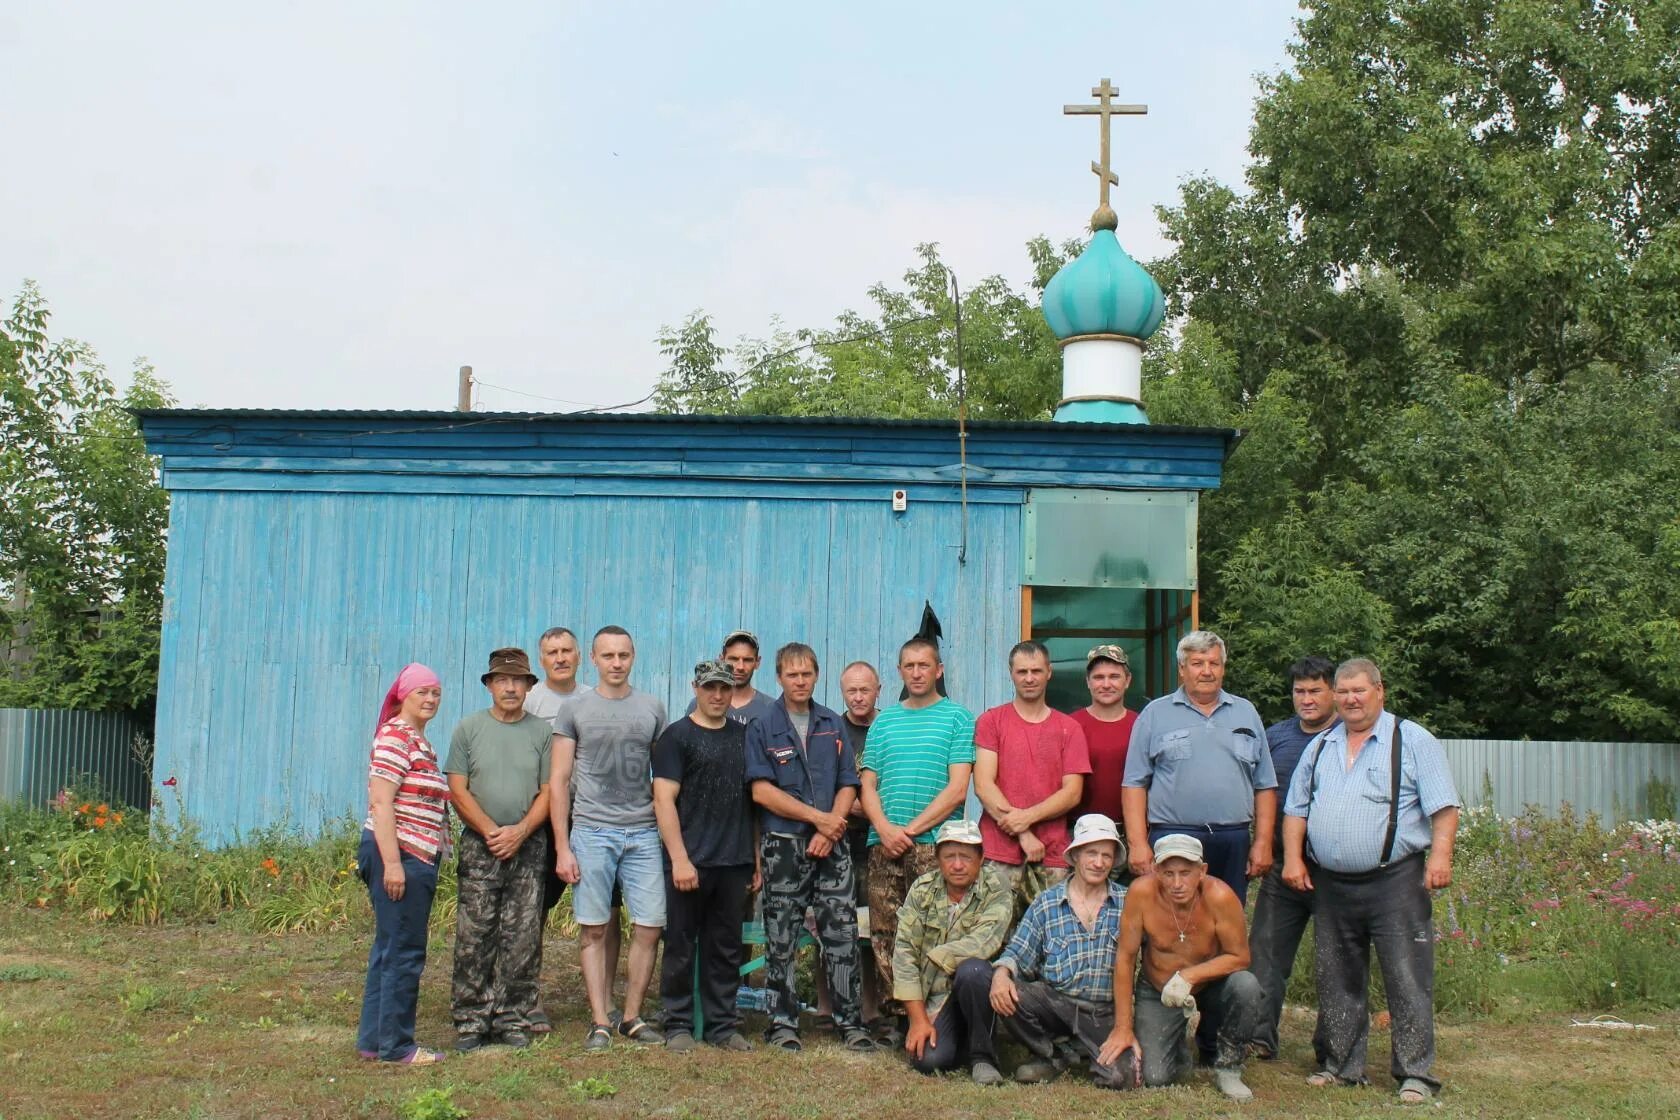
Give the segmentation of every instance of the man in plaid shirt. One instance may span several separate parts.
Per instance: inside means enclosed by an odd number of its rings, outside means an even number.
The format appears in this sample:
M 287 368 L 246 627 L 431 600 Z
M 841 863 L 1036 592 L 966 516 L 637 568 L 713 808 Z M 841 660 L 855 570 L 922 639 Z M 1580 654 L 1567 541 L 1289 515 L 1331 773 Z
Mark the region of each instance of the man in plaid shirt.
M 1052 1080 L 1063 1067 L 1056 1054 L 1055 1039 L 1069 1035 L 1089 1059 L 1089 1071 L 1098 1085 L 1118 1089 L 1125 1083 L 1119 1065 L 1101 1063 L 1096 1058 L 1113 1025 L 1115 952 L 1126 888 L 1108 878 L 1120 849 L 1118 830 L 1110 818 L 1094 813 L 1079 817 L 1066 852 L 1073 872 L 1069 879 L 1047 889 L 1030 903 L 1010 943 L 995 964 L 990 982 L 990 1005 L 1034 1057 L 1016 1069 L 1015 1079 L 1026 1084 Z

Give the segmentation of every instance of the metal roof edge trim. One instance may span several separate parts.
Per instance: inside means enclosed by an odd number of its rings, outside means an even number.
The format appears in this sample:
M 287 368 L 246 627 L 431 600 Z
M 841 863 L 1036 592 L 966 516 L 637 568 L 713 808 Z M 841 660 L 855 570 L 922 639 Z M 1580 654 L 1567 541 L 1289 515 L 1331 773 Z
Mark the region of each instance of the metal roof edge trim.
M 855 426 L 956 431 L 957 419 L 832 416 L 779 416 L 601 412 L 462 412 L 451 410 L 413 410 L 186 408 L 138 408 L 129 411 L 139 419 L 296 420 L 351 420 L 453 423 L 457 425 L 498 423 L 589 422 L 712 425 L 730 424 L 801 427 L 824 426 Z M 966 427 L 978 431 L 1107 432 L 1136 435 L 1142 433 L 1217 435 L 1230 448 L 1244 433 L 1233 428 L 1168 425 L 1143 425 L 1042 421 L 970 419 Z

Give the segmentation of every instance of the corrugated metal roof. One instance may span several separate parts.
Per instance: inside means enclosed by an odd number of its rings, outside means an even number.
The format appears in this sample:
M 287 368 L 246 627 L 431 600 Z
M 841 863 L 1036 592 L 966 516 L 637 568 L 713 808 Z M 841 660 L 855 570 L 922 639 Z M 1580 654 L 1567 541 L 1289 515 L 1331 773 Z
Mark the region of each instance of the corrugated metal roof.
M 956 419 L 825 416 L 778 416 L 602 412 L 462 412 L 450 410 L 272 409 L 226 408 L 213 409 L 157 408 L 131 410 L 139 418 L 271 419 L 288 420 L 365 420 L 371 422 L 525 423 L 543 421 L 610 421 L 681 425 L 733 424 L 738 425 L 833 427 L 857 426 L 956 431 L 959 423 Z M 1221 436 L 1229 447 L 1244 434 L 1238 429 L 1168 425 L 1076 424 L 1036 421 L 970 419 L 967 428 L 985 431 L 1090 432 L 1186 434 Z

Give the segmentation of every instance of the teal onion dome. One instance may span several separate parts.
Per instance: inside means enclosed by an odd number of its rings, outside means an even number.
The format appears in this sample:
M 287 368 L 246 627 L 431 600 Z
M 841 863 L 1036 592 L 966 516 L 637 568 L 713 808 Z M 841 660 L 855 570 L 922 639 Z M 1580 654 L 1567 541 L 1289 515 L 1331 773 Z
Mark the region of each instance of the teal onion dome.
M 1111 229 L 1098 228 L 1084 252 L 1057 272 L 1043 292 L 1042 310 L 1053 333 L 1061 340 L 1087 335 L 1120 335 L 1144 341 L 1158 329 L 1165 314 L 1164 296 L 1155 279 L 1125 252 Z

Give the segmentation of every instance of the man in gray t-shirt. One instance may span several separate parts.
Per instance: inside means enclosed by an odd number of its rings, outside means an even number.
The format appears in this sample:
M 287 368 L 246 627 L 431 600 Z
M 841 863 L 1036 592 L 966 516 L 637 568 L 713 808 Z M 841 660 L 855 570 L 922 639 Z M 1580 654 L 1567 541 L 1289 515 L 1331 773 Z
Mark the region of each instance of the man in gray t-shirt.
M 525 700 L 525 710 L 552 723 L 562 708 L 583 693 L 577 678 L 577 669 L 580 655 L 575 635 L 566 627 L 554 627 L 544 632 L 539 641 L 539 662 L 545 673 L 544 679 L 533 686 Z
M 666 725 L 666 710 L 658 699 L 629 687 L 635 649 L 629 633 L 612 625 L 595 633 L 590 654 L 600 683 L 564 707 L 556 721 L 550 785 L 550 813 L 556 840 L 556 872 L 573 886 L 573 912 L 580 925 L 580 957 L 593 1018 L 585 1049 L 603 1049 L 610 1045 L 612 1014 L 606 935 L 613 887 L 619 885 L 633 924 L 621 1034 L 643 1044 L 663 1041 L 658 1032 L 640 1018 L 640 1007 L 650 983 L 665 916 L 663 853 L 652 804 L 651 747 Z
M 525 711 L 545 721 L 552 727 L 562 708 L 583 694 L 576 676 L 581 656 L 575 633 L 565 626 L 553 626 L 541 633 L 538 644 L 538 663 L 544 677 L 531 688 L 524 701 Z M 545 862 L 543 908 L 545 917 L 563 898 L 566 884 L 556 873 L 551 859 Z M 532 1033 L 547 1034 L 553 1027 L 539 1003 L 530 1016 Z M 616 921 L 609 925 L 610 972 L 615 973 L 619 954 L 619 941 Z M 547 820 L 546 805 L 543 831 L 550 851 L 555 847 L 551 823 Z

